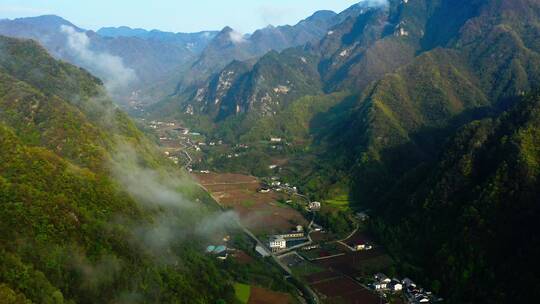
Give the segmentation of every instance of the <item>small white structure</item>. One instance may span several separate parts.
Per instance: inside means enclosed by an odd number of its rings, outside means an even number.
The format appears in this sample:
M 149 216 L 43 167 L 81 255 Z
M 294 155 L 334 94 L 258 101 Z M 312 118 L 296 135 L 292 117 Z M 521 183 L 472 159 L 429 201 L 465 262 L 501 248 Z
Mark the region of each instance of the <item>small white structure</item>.
M 387 287 L 391 290 L 396 292 L 401 291 L 403 290 L 403 286 L 399 281 L 395 280 L 392 281 L 392 282 L 387 285 Z
M 316 201 L 312 202 L 310 202 L 308 207 L 309 207 L 310 210 L 320 210 L 321 206 L 321 203 Z
M 286 239 L 287 238 L 300 238 L 304 237 L 304 235 L 303 231 L 301 232 L 296 231 L 292 231 L 289 233 L 280 235 L 279 237 Z
M 269 241 L 269 246 L 273 253 L 274 252 L 279 251 L 285 249 L 286 249 L 286 240 L 281 236 L 273 236 Z
M 270 137 L 270 142 L 274 142 L 277 143 L 282 141 L 281 137 Z
M 299 232 L 303 232 L 304 230 L 302 225 L 297 225 L 296 227 L 296 231 Z
M 381 282 L 375 282 L 373 285 L 376 291 L 377 290 L 383 290 L 387 289 L 387 283 Z

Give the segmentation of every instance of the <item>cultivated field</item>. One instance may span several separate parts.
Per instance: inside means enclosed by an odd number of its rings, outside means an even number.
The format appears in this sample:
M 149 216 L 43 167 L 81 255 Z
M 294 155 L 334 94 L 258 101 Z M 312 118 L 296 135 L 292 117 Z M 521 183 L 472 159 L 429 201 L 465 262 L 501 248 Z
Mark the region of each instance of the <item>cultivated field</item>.
M 391 258 L 379 249 L 374 249 L 367 251 L 350 252 L 343 255 L 327 259 L 317 260 L 316 263 L 322 267 L 335 270 L 348 276 L 356 278 L 361 278 L 386 269 L 393 264 Z
M 240 174 L 227 174 L 210 173 L 208 174 L 194 174 L 199 181 L 213 196 L 222 206 L 234 209 L 239 215 L 243 224 L 256 233 L 270 234 L 287 232 L 298 224 L 306 226 L 308 224 L 305 218 L 297 211 L 285 205 L 280 204 L 276 201 L 281 197 L 281 194 L 275 193 L 258 193 L 257 191 L 261 186 L 260 182 L 254 177 Z
M 287 304 L 294 303 L 290 295 L 285 293 L 275 292 L 270 290 L 257 287 L 253 286 L 251 289 L 251 293 L 249 299 L 248 304 L 275 304 L 280 303 Z
M 311 287 L 315 289 L 326 301 L 324 302 L 331 303 L 363 304 L 375 304 L 379 303 L 379 299 L 377 295 L 368 290 L 355 281 L 345 276 L 340 276 L 331 278 L 311 284 Z

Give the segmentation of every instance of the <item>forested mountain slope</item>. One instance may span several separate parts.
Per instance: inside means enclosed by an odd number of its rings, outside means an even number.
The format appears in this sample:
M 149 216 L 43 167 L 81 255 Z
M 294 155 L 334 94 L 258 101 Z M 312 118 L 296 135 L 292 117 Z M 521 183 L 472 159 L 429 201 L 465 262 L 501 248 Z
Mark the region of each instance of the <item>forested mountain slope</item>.
M 236 63 L 228 67 L 174 108 L 179 118 L 202 116 L 212 122 L 215 134 L 232 142 L 254 142 L 278 135 L 293 143 L 297 138 L 310 139 L 310 153 L 316 154 L 320 170 L 305 181 L 304 186 L 315 184 L 320 194 L 329 193 L 325 187 L 332 183 L 349 183 L 350 193 L 356 208 L 371 209 L 380 220 L 373 228 L 397 256 L 419 268 L 411 267 L 407 271 L 432 279 L 439 279 L 440 286 L 434 286 L 453 303 L 525 302 L 534 297 L 526 287 L 516 285 L 520 272 L 533 287 L 539 285 L 528 265 L 537 265 L 534 259 L 538 249 L 538 240 L 534 237 L 527 239 L 525 230 L 533 231 L 538 217 L 538 196 L 535 172 L 537 151 L 535 129 L 538 96 L 522 97 L 538 88 L 540 83 L 540 3 L 535 0 L 483 0 L 463 1 L 391 0 L 386 7 L 370 7 L 334 26 L 320 42 L 262 57 L 258 62 Z M 302 73 L 298 75 L 279 68 L 284 63 Z M 518 258 L 503 267 L 504 257 L 510 255 Z M 262 68 L 266 60 L 274 69 Z
M 140 303 L 155 302 L 180 303 L 205 303 L 233 299 L 232 290 L 227 282 L 227 274 L 217 268 L 214 260 L 203 256 L 197 247 L 198 239 L 205 239 L 195 231 L 202 218 L 213 213 L 203 204 L 192 209 L 190 201 L 198 199 L 204 202 L 205 198 L 185 177 L 179 185 L 170 181 L 183 177 L 158 169 L 163 162 L 157 151 L 127 116 L 115 108 L 105 95 L 100 81 L 83 70 L 55 60 L 40 46 L 31 41 L 0 37 L 0 159 L 0 299 L 16 299 L 15 303 Z M 147 183 L 138 185 L 142 192 L 134 191 L 132 182 L 143 178 Z M 178 239 L 167 239 L 165 231 L 180 231 Z M 194 235 L 189 245 L 179 245 L 183 236 Z M 135 179 L 126 178 L 126 167 Z
M 403 260 L 423 268 L 416 275 L 437 280 L 437 288 L 446 289 L 451 303 L 521 303 L 537 298 L 539 282 L 535 270 L 538 265 L 536 258 L 540 252 L 540 241 L 537 235 L 530 232 L 538 229 L 537 224 L 540 214 L 540 201 L 538 167 L 540 159 L 539 135 L 540 119 L 540 96 L 535 94 L 523 98 L 510 110 L 494 117 L 472 122 L 459 129 L 444 147 L 444 152 L 432 164 L 426 165 L 406 177 L 372 208 L 381 216 L 374 228 L 396 254 L 406 256 Z M 528 282 L 527 286 L 521 285 L 524 281 Z

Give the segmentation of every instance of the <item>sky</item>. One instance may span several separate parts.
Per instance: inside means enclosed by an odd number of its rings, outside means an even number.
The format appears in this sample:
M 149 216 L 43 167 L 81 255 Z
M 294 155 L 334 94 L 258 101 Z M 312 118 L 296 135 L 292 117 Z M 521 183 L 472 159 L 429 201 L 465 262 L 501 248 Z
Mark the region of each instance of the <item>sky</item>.
M 189 0 L 44 0 L 0 0 L 0 19 L 24 17 L 52 14 L 58 15 L 85 29 L 96 30 L 105 26 L 119 26 L 123 25 L 133 27 L 178 32 L 193 32 L 205 30 L 219 30 L 228 25 L 240 32 L 248 33 L 271 24 L 275 25 L 294 24 L 310 15 L 315 11 L 324 9 L 339 12 L 362 0 Z

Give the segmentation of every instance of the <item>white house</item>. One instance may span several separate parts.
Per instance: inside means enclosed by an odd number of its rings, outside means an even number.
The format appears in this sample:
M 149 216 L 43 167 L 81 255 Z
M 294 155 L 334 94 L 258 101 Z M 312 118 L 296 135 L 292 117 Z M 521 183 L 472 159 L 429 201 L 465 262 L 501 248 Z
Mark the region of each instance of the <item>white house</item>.
M 373 285 L 376 290 L 382 290 L 387 289 L 387 283 L 381 282 L 375 282 Z
M 357 244 L 353 247 L 355 250 L 356 251 L 361 251 L 366 249 L 366 244 L 364 243 L 360 243 L 362 244 Z
M 282 138 L 276 137 L 271 137 L 270 140 L 272 142 L 281 142 L 282 140 Z
M 387 285 L 390 290 L 395 291 L 401 291 L 403 290 L 403 286 L 399 281 L 395 280 L 392 281 L 392 282 Z
M 274 252 L 279 251 L 285 249 L 286 249 L 286 241 L 283 237 L 279 236 L 275 236 L 277 237 L 272 237 L 269 241 L 269 246 L 273 253 Z
M 262 188 L 258 191 L 261 193 L 269 193 L 271 190 L 267 188 Z
M 309 209 L 312 210 L 319 210 L 321 207 L 321 203 L 316 201 L 312 202 L 310 202 L 309 205 Z

